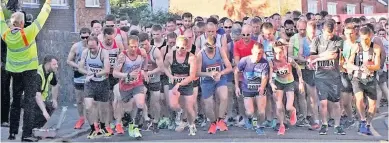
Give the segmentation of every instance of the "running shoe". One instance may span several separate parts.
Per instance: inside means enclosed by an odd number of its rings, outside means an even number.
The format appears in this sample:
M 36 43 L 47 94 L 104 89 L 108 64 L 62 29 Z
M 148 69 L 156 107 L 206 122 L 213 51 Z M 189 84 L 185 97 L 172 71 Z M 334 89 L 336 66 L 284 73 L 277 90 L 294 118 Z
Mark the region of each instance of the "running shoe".
M 263 126 L 267 128 L 271 128 L 272 124 L 271 121 L 267 120 L 266 121 L 262 123 L 262 127 Z
M 328 127 L 334 127 L 335 123 L 335 120 L 333 119 L 329 119 L 328 122 Z
M 263 127 L 259 127 L 256 129 L 256 133 L 259 135 L 265 135 L 264 129 L 266 128 L 262 126 Z
M 319 130 L 319 135 L 327 135 L 328 127 L 328 125 L 322 125 L 320 131 Z
M 81 128 L 85 122 L 85 118 L 83 117 L 81 117 L 76 123 L 74 129 L 81 129 Z
M 195 136 L 197 131 L 196 127 L 193 123 L 193 125 L 189 125 L 189 134 L 187 135 L 191 136 Z
M 216 123 L 211 123 L 211 124 L 208 131 L 209 134 L 215 134 L 217 129 L 217 127 Z
M 295 125 L 297 120 L 296 111 L 292 111 L 290 114 L 290 125 L 293 125 L 291 126 Z
M 254 129 L 253 128 L 253 126 L 252 123 L 248 120 L 250 119 L 244 119 L 245 121 L 245 129 L 250 130 Z
M 279 129 L 277 134 L 280 135 L 285 135 L 285 130 L 286 130 L 284 125 L 281 125 L 279 128 Z
M 95 130 L 91 130 L 87 137 L 87 139 L 93 139 L 97 137 L 97 132 Z
M 118 134 L 124 134 L 123 125 L 119 123 L 118 125 L 117 123 L 115 129 Z
M 188 128 L 188 123 L 186 122 L 181 121 L 175 129 L 176 132 L 182 132 L 187 126 Z
M 346 134 L 342 127 L 341 126 L 337 126 L 336 128 L 335 126 L 335 134 L 342 135 L 346 135 Z
M 153 123 L 152 127 L 153 126 L 152 128 L 153 130 L 154 135 L 155 134 L 159 133 L 158 123 Z
M 135 127 L 133 130 L 134 137 L 138 140 L 142 138 L 142 134 L 140 132 L 139 128 Z
M 309 126 L 309 121 L 305 118 L 301 118 L 297 121 L 296 126 L 298 127 L 302 127 Z
M 370 125 L 366 125 L 366 130 L 365 134 L 368 135 L 372 135 L 372 133 L 370 129 Z
M 219 128 L 220 131 L 227 131 L 228 129 L 228 128 L 225 122 L 223 121 L 225 120 L 218 120 L 220 121 L 216 121 L 218 122 L 216 123 L 218 128 Z
M 314 122 L 311 126 L 310 124 L 309 130 L 319 130 L 320 128 L 319 124 L 315 123 Z
M 271 123 L 271 128 L 275 128 L 277 124 L 277 119 L 276 118 L 272 120 Z

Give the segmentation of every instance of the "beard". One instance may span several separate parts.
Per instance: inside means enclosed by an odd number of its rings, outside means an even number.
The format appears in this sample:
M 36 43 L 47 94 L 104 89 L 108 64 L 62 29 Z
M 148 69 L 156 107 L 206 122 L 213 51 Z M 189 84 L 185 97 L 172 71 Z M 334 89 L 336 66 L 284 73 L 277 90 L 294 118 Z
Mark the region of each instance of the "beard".
M 291 37 L 296 33 L 293 32 L 286 32 L 286 34 L 285 32 L 286 36 Z

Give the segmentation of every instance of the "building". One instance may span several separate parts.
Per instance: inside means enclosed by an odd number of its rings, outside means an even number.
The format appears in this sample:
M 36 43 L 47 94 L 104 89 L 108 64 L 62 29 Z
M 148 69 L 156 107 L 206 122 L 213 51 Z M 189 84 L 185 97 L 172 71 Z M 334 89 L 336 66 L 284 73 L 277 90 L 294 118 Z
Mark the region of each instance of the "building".
M 63 31 L 76 32 L 83 27 L 90 27 L 90 22 L 96 19 L 101 21 L 110 10 L 109 0 L 52 0 L 52 10 L 47 22 L 44 27 L 50 30 L 58 30 Z M 44 0 L 23 0 L 22 9 L 27 13 L 31 13 L 35 18 L 39 13 L 43 3 L 46 1 Z
M 304 12 L 310 12 L 315 13 L 319 12 L 323 10 L 328 11 L 328 13 L 333 15 L 338 14 L 350 14 L 348 15 L 357 14 L 367 14 L 367 15 L 375 13 L 388 13 L 388 0 L 344 0 L 340 1 L 336 0 L 301 0 L 303 4 L 304 3 L 307 3 L 303 5 L 302 10 Z
M 384 13 L 388 13 L 388 0 L 315 0 L 149 0 L 152 7 L 155 8 L 160 8 L 174 12 L 182 13 L 183 12 L 190 12 L 196 16 L 209 16 L 213 14 L 219 15 L 221 17 L 226 16 L 235 19 L 240 19 L 246 16 L 253 16 L 257 15 L 264 16 L 269 16 L 274 13 L 284 14 L 288 11 L 298 10 L 304 13 L 310 12 L 315 13 L 325 10 L 332 14 L 361 14 Z

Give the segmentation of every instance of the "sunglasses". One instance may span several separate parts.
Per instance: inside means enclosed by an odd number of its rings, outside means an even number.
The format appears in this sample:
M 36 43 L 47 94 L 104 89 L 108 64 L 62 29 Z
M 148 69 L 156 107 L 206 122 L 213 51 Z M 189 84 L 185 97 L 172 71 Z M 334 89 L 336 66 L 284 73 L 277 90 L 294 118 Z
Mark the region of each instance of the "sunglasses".
M 293 31 L 293 29 L 284 29 L 287 31 Z
M 214 45 L 207 43 L 205 43 L 205 46 L 211 48 L 216 47 Z
M 233 27 L 231 26 L 226 26 L 223 28 L 227 29 L 231 29 Z
M 106 27 L 114 27 L 116 25 L 106 25 Z
M 249 34 L 240 34 L 243 36 L 247 36 L 247 37 L 251 35 Z
M 178 47 L 177 45 L 177 49 L 187 49 L 184 47 Z
M 177 23 L 178 26 L 182 26 L 184 24 L 180 23 Z
M 84 36 L 80 38 L 84 40 L 89 38 L 89 36 Z
M 336 22 L 336 24 L 340 25 L 342 23 L 340 22 Z
M 276 47 L 283 46 L 287 45 L 285 44 L 284 43 L 280 41 L 276 41 L 275 44 Z

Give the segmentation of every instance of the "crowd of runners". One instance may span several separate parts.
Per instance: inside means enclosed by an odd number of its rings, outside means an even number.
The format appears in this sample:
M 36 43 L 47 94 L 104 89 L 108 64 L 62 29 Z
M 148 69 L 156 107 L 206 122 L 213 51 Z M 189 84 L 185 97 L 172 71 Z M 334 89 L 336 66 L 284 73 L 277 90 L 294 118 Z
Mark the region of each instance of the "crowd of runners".
M 87 120 L 92 131 L 86 137 L 91 139 L 101 136 L 109 137 L 115 134 L 124 134 L 126 130 L 131 138 L 142 138 L 141 131 L 150 130 L 154 133 L 165 132 L 159 129 L 168 129 L 180 132 L 188 132 L 191 136 L 196 135 L 198 127 L 206 127 L 209 134 L 214 134 L 218 131 L 228 131 L 230 126 L 241 127 L 265 136 L 265 128 L 272 128 L 280 135 L 284 135 L 290 126 L 297 126 L 326 136 L 329 127 L 335 127 L 335 134 L 345 135 L 348 128 L 355 126 L 350 132 L 358 132 L 371 136 L 370 126 L 373 118 L 381 105 L 385 105 L 388 93 L 388 21 L 385 17 L 378 19 L 362 17 L 352 17 L 342 20 L 338 15 L 329 15 L 324 11 L 316 14 L 293 11 L 282 16 L 276 13 L 268 17 L 246 17 L 241 20 L 233 20 L 226 17 L 220 18 L 216 14 L 209 17 L 196 17 L 187 11 L 180 17 L 171 18 L 165 23 L 142 26 L 138 26 L 138 22 L 124 17 L 117 18 L 113 15 L 108 15 L 103 19 L 92 20 L 90 27 L 80 28 L 80 40 L 71 47 L 67 60 L 68 66 L 74 70 L 74 86 L 78 112 L 80 117 L 73 128 L 80 129 Z M 43 116 L 47 116 L 46 108 L 41 108 Z M 266 134 L 273 134 L 269 130 Z

